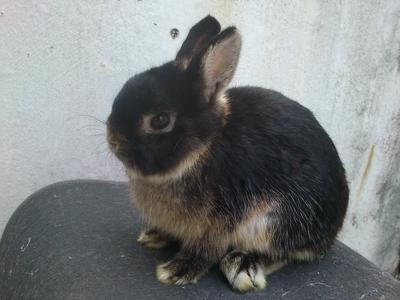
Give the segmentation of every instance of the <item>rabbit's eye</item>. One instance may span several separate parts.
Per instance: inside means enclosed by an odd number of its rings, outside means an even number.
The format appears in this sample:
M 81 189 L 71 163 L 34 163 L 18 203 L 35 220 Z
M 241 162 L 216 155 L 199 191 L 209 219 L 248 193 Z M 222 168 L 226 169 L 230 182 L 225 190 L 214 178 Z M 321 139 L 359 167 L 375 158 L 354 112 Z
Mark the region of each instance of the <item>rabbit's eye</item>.
M 140 128 L 143 133 L 148 134 L 160 134 L 167 133 L 173 130 L 176 119 L 176 112 L 170 111 L 166 111 L 162 112 L 145 114 L 143 117 Z
M 170 121 L 170 115 L 167 113 L 159 113 L 151 118 L 150 124 L 153 130 L 161 130 L 165 128 L 169 125 Z

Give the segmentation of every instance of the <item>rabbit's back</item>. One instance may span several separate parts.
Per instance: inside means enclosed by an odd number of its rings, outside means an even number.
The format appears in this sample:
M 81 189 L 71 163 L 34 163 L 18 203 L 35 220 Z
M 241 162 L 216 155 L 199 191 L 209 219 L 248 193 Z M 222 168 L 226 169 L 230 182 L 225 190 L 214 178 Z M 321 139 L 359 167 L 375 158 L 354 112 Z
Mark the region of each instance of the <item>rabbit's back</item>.
M 208 189 L 213 189 L 216 210 L 216 214 L 225 218 L 229 214 L 232 228 L 237 228 L 238 220 L 249 220 L 253 210 L 260 218 L 260 207 L 267 207 L 264 214 L 268 219 L 267 225 L 276 229 L 273 241 L 275 248 L 282 249 L 282 253 L 311 248 L 317 252 L 323 252 L 332 242 L 342 224 L 348 201 L 348 190 L 344 170 L 336 149 L 328 135 L 308 109 L 277 92 L 260 88 L 248 87 L 227 90 L 230 114 L 219 141 L 215 143 L 210 160 L 204 168 Z

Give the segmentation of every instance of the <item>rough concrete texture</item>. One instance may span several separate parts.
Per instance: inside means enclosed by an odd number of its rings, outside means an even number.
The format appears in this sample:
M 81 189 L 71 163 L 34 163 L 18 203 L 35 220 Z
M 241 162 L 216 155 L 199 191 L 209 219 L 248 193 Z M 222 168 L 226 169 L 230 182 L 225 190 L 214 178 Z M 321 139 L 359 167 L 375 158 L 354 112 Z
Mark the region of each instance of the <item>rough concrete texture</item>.
M 1 160 L 0 183 L 0 233 L 18 204 L 33 191 L 52 182 L 74 178 L 125 179 L 121 167 L 108 153 L 104 138 L 104 126 L 86 114 L 104 120 L 107 116 L 114 96 L 126 79 L 134 73 L 164 62 L 173 57 L 191 25 L 210 12 L 225 25 L 237 24 L 244 37 L 243 53 L 233 85 L 258 85 L 279 90 L 313 110 L 320 121 L 332 137 L 345 164 L 351 188 L 351 201 L 341 240 L 383 268 L 390 270 L 396 265 L 400 236 L 400 0 L 376 1 L 210 1 L 132 1 L 128 0 L 114 1 L 51 1 L 39 0 L 24 1 L 2 0 L 0 4 L 0 133 L 0 156 Z M 174 40 L 169 33 L 175 27 L 180 33 Z

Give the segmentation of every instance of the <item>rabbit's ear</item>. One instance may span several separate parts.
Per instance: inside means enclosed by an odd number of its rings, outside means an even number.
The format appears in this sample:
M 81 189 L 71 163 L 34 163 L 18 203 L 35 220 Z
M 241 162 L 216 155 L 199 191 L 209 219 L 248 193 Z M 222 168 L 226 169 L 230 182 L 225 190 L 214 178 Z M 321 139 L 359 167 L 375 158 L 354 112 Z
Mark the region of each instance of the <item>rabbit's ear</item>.
M 196 81 L 198 81 L 197 86 L 201 89 L 200 91 L 208 102 L 225 90 L 233 77 L 238 63 L 241 49 L 241 36 L 235 27 L 229 27 L 222 32 L 210 43 L 209 47 L 200 53 L 193 61 L 189 67 L 188 72 L 197 77 Z
M 219 22 L 212 16 L 209 15 L 203 19 L 193 26 L 190 30 L 188 35 L 182 45 L 181 48 L 177 54 L 175 61 L 179 65 L 184 69 L 189 65 L 193 57 L 197 54 L 203 49 L 208 46 L 212 39 L 217 36 L 221 29 Z

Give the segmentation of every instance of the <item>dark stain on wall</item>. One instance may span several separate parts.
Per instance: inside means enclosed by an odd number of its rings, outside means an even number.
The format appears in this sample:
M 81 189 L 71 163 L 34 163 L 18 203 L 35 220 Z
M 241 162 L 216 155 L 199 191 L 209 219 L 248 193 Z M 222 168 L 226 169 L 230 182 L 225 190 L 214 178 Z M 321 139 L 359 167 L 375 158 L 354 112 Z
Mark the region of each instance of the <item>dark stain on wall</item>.
M 177 38 L 179 35 L 179 30 L 177 28 L 173 28 L 170 30 L 170 34 L 172 38 L 173 39 Z

